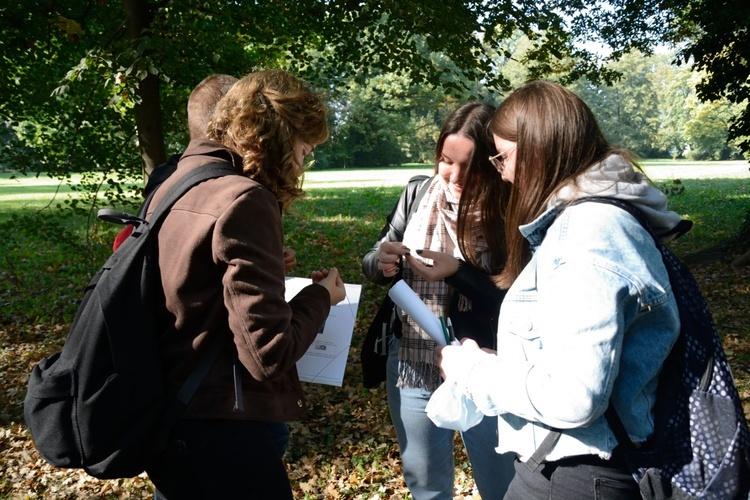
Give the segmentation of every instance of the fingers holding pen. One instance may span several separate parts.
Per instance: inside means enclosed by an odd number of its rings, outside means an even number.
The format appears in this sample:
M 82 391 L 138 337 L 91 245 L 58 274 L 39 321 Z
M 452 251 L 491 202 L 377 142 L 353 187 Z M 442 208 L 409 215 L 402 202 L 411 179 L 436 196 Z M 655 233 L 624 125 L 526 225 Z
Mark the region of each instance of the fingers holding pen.
M 400 242 L 383 242 L 378 249 L 377 259 L 378 269 L 382 272 L 385 277 L 390 277 L 394 276 L 398 273 L 401 260 L 404 256 L 410 255 L 409 249 Z

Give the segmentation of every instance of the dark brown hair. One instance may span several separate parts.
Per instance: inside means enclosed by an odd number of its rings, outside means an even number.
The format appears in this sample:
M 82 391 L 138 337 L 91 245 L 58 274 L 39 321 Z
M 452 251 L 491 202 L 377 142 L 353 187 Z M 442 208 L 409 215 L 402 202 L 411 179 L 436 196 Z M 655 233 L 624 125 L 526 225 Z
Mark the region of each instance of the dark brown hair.
M 440 132 L 436 146 L 436 174 L 446 137 L 457 134 L 472 140 L 474 144 L 473 151 L 464 175 L 464 181 L 459 204 L 457 230 L 460 250 L 466 261 L 474 266 L 479 267 L 471 240 L 471 229 L 478 213 L 481 230 L 487 242 L 492 260 L 491 265 L 493 274 L 499 273 L 505 264 L 505 250 L 503 216 L 503 203 L 506 199 L 507 188 L 488 158 L 496 153 L 494 145 L 490 139 L 487 126 L 495 110 L 492 106 L 477 102 L 469 102 L 456 109 L 446 120 Z

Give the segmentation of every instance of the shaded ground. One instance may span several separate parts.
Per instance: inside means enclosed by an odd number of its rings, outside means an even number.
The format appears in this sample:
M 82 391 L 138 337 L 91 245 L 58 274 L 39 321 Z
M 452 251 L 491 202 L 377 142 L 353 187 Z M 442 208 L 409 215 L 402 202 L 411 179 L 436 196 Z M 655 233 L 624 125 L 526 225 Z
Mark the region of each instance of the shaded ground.
M 293 423 L 292 449 L 285 461 L 297 498 L 324 499 L 388 499 L 407 498 L 407 491 L 402 481 L 395 438 L 388 418 L 383 387 L 369 391 L 361 387 L 357 348 L 361 343 L 367 317 L 371 317 L 378 303 L 371 289 L 361 305 L 343 388 L 311 384 L 304 385 L 312 404 L 310 413 L 301 421 Z M 79 471 L 54 469 L 46 465 L 34 449 L 22 420 L 22 402 L 29 371 L 43 353 L 58 349 L 65 332 L 65 326 L 43 325 L 19 334 L 10 326 L 0 330 L 0 345 L 4 345 L 0 357 L 0 498 L 19 499 L 48 498 L 151 498 L 152 486 L 145 477 L 112 481 L 96 480 Z M 750 341 L 747 318 L 750 301 L 750 268 L 732 269 L 725 266 L 694 266 L 693 271 L 710 305 L 731 362 L 744 404 L 746 416 L 750 416 Z M 473 498 L 475 493 L 465 456 L 461 452 L 457 459 L 456 498 Z M 22 337 L 24 342 L 10 341 Z

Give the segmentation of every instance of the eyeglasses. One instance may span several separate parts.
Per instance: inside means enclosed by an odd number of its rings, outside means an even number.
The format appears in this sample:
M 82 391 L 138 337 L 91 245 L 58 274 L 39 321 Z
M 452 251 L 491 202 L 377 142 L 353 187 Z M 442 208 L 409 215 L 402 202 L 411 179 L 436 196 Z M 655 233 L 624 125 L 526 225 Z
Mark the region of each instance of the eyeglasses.
M 491 156 L 487 159 L 491 162 L 498 172 L 502 173 L 505 167 L 504 163 L 507 159 L 508 155 L 517 147 L 513 147 L 509 149 L 494 156 Z

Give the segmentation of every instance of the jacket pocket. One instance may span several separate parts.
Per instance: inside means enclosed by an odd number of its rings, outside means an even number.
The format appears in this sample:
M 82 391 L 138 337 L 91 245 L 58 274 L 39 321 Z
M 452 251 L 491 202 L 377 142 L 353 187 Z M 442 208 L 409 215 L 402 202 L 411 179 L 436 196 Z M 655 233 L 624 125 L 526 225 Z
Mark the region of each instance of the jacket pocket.
M 516 354 L 521 356 L 527 361 L 535 359 L 542 348 L 542 340 L 538 331 L 534 328 L 534 324 L 530 316 L 520 316 L 515 318 L 507 323 L 508 343 L 508 347 L 516 351 Z
M 74 423 L 76 411 L 76 384 L 74 371 L 69 369 L 48 373 L 44 368 L 53 365 L 60 353 L 42 361 L 31 373 L 29 385 L 24 404 L 25 419 L 35 445 L 42 456 L 51 464 L 57 467 L 82 467 L 82 454 L 80 444 L 80 436 Z

